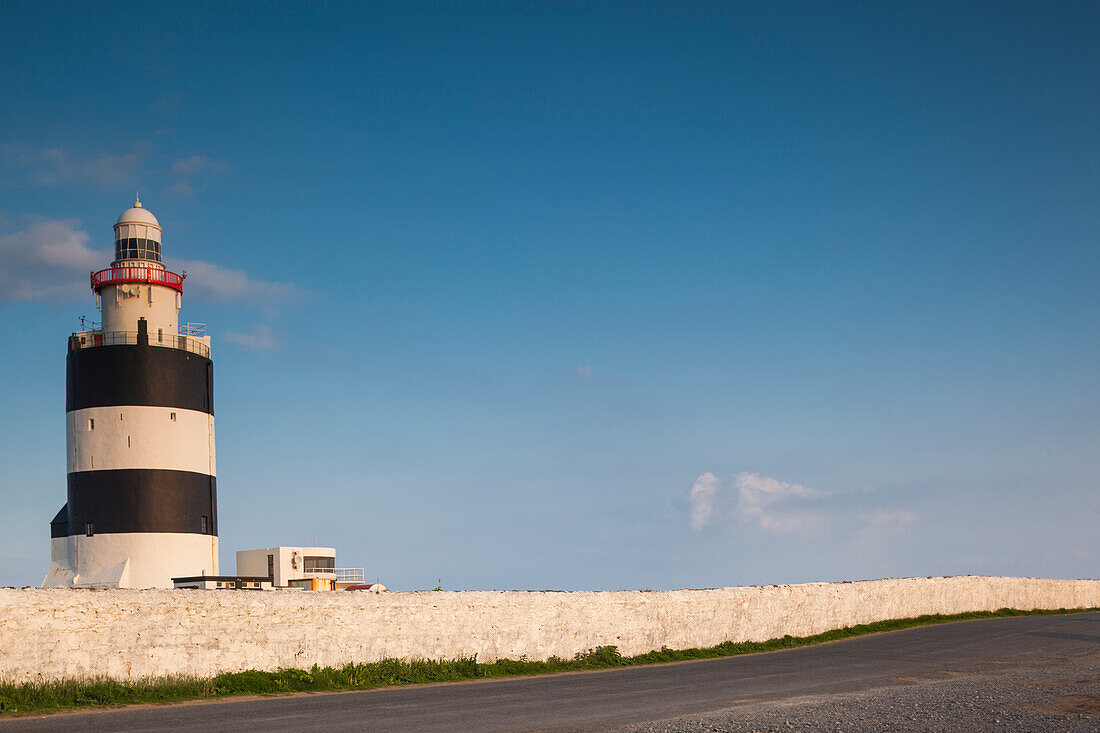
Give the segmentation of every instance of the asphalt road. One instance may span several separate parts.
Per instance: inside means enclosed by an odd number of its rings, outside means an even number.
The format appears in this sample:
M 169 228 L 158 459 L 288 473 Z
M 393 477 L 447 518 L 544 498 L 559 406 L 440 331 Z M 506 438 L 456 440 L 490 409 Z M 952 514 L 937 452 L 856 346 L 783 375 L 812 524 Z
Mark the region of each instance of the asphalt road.
M 1001 618 L 910 629 L 792 650 L 723 659 L 541 677 L 383 689 L 369 691 L 232 700 L 7 719 L 0 722 L 0 731 L 121 731 L 199 729 L 206 731 L 285 730 L 489 731 L 557 730 L 602 731 L 694 716 L 723 715 L 726 721 L 735 720 L 738 713 L 784 701 L 839 699 L 885 688 L 906 688 L 907 694 L 920 696 L 922 687 L 948 675 L 955 680 L 1026 669 L 1050 669 L 1097 659 L 1100 652 L 1100 613 L 1061 616 Z

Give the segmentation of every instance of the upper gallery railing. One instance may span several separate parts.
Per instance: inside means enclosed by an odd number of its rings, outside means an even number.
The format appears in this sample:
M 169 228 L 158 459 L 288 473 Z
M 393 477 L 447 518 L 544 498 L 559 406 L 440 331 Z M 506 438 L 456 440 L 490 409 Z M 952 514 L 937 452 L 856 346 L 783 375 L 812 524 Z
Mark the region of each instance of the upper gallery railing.
M 90 273 L 91 288 L 97 292 L 104 286 L 122 283 L 146 283 L 162 285 L 172 288 L 182 293 L 184 276 L 163 269 L 138 266 L 118 266 Z
M 135 345 L 139 343 L 137 331 L 88 331 L 73 334 L 71 338 L 72 349 L 78 349 L 102 346 L 119 345 Z M 184 334 L 164 334 L 158 333 L 148 334 L 148 345 L 181 349 L 209 358 L 210 352 L 210 347 L 198 338 Z

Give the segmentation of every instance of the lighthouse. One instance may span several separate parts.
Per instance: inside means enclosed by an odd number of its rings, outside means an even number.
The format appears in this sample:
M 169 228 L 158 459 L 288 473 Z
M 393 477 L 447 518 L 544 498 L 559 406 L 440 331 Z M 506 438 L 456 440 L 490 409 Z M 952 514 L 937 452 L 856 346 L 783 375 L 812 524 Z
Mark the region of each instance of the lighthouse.
M 162 264 L 162 229 L 156 217 L 137 200 L 114 224 L 114 259 L 108 268 L 89 274 L 100 317 L 99 327 L 75 332 L 68 339 L 66 378 L 66 450 L 67 500 L 50 524 L 51 561 L 43 587 L 172 588 L 172 577 L 218 575 L 218 553 L 213 402 L 213 367 L 205 324 L 179 324 L 184 278 Z

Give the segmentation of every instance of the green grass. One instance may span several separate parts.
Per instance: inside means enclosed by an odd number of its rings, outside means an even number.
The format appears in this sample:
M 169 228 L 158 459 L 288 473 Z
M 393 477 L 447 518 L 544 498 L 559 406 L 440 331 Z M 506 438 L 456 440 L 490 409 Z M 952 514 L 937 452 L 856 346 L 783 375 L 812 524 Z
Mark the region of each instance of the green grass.
M 928 615 L 853 626 L 804 637 L 786 636 L 761 642 L 725 642 L 714 647 L 674 650 L 668 648 L 624 658 L 615 646 L 603 646 L 580 653 L 571 659 L 553 658 L 543 661 L 501 659 L 491 663 L 478 663 L 475 658 L 406 661 L 391 659 L 361 664 L 350 663 L 339 668 L 283 669 L 276 672 L 250 671 L 221 674 L 213 678 L 169 677 L 135 681 L 92 679 L 20 684 L 0 683 L 0 715 L 30 713 L 74 708 L 116 706 L 143 703 L 163 703 L 243 695 L 371 689 L 387 686 L 497 678 L 578 671 L 723 657 L 793 648 L 881 632 L 957 621 L 998 617 L 1066 614 L 1100 610 L 1099 608 L 1020 611 L 1011 609 L 944 615 Z

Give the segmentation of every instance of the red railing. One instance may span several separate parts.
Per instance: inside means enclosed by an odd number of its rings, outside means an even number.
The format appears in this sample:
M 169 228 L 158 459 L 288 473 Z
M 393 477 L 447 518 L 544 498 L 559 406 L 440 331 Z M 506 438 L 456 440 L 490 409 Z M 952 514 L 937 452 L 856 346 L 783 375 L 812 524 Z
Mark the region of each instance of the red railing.
M 148 283 L 162 285 L 172 288 L 182 293 L 183 276 L 169 271 L 155 268 L 131 266 L 124 267 L 113 267 L 96 272 L 90 273 L 91 288 L 97 292 L 103 286 L 121 283 Z

